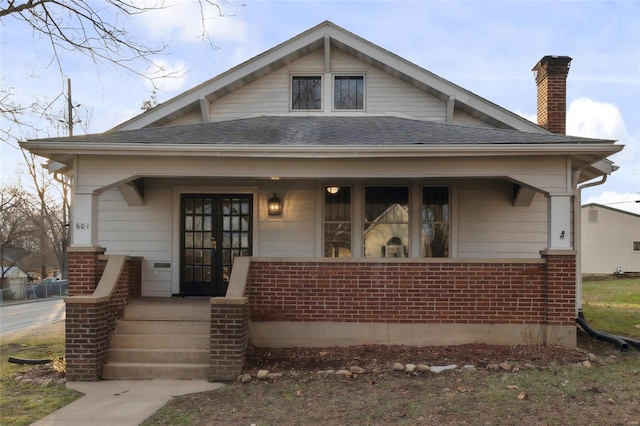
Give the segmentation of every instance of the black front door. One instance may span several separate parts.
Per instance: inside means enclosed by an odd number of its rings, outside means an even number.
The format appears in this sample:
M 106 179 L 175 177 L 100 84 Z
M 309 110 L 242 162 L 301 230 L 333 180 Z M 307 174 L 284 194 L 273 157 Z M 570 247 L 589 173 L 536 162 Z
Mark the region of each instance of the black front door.
M 182 194 L 181 201 L 182 228 L 181 233 L 181 255 L 180 296 L 225 296 L 228 285 L 234 256 L 251 256 L 252 244 L 252 195 L 190 194 Z

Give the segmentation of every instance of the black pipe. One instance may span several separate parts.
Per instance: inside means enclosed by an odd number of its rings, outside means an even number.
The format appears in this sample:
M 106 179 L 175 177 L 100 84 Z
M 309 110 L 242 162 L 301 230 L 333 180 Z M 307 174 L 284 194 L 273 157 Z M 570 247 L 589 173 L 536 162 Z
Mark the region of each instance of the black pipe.
M 51 363 L 51 359 L 24 359 L 12 357 L 8 357 L 8 362 L 23 365 L 37 365 Z
M 616 344 L 620 350 L 628 350 L 629 345 L 626 341 L 619 337 L 603 332 L 598 331 L 589 326 L 585 320 L 579 316 L 575 321 L 590 335 L 594 337 L 599 340 L 605 341 Z

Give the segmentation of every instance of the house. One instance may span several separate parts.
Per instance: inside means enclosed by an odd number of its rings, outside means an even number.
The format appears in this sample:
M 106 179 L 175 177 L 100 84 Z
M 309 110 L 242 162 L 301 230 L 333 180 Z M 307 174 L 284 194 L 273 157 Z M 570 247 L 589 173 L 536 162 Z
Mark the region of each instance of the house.
M 14 248 L 4 247 L 2 251 L 4 253 L 0 258 L 0 301 L 19 298 L 24 298 L 24 288 L 28 280 L 28 274 L 23 271 L 17 264 L 17 260 L 24 255 L 20 250 Z
M 125 309 L 138 302 L 150 310 L 151 300 L 165 302 L 164 315 L 180 304 L 210 296 L 209 379 L 234 379 L 242 369 L 247 343 L 266 347 L 354 345 L 369 343 L 433 345 L 472 343 L 576 343 L 576 220 L 582 183 L 612 173 L 616 167 L 606 158 L 623 148 L 612 141 L 565 136 L 566 80 L 571 57 L 545 56 L 534 67 L 541 127 L 363 39 L 330 22 L 325 22 L 104 133 L 22 142 L 24 148 L 50 159 L 50 171 L 73 175 L 72 232 L 69 260 L 70 297 L 67 301 L 67 363 L 70 380 L 97 380 L 118 333 L 108 341 Z
M 640 215 L 594 203 L 581 206 L 581 274 L 590 275 L 640 273 Z

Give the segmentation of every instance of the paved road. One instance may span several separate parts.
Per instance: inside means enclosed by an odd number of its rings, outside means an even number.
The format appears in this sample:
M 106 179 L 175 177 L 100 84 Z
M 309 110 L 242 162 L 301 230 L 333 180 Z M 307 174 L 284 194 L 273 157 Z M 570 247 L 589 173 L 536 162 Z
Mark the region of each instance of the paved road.
M 10 334 L 17 331 L 22 331 L 31 328 L 60 321 L 65 318 L 65 305 L 63 299 L 50 300 L 18 304 L 0 306 L 0 337 L 5 337 Z

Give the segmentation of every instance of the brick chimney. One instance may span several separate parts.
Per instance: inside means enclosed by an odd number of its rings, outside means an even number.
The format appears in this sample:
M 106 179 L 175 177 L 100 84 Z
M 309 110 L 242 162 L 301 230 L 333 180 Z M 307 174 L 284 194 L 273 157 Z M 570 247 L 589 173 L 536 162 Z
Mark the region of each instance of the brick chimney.
M 566 134 L 566 80 L 569 70 L 572 58 L 565 56 L 553 56 L 549 55 L 543 57 L 534 67 L 533 69 L 537 87 L 537 117 L 538 125 L 544 127 L 553 133 L 562 134 Z

